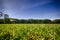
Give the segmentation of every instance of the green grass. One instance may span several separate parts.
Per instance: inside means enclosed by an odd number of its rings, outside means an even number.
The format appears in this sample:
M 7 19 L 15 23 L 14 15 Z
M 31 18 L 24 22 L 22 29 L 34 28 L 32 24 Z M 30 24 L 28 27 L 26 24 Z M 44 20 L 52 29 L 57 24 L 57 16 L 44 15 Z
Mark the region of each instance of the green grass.
M 60 40 L 60 24 L 0 24 L 0 40 Z

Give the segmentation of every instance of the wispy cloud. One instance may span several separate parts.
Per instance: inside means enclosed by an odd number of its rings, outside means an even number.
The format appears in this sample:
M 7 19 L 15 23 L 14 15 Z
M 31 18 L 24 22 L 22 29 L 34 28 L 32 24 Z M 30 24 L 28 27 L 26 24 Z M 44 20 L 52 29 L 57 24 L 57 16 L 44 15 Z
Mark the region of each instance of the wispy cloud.
M 10 15 L 10 17 L 17 17 L 17 18 L 40 18 L 41 17 L 41 18 L 56 18 L 56 17 L 60 17 L 59 14 L 60 12 L 59 13 L 56 13 L 57 11 L 55 11 L 56 9 L 58 10 L 59 9 L 60 10 L 58 6 L 57 7 L 54 6 L 55 4 L 57 5 L 55 0 L 4 0 L 4 7 L 5 7 L 5 12 L 7 12 Z M 52 4 L 50 4 L 51 2 Z M 55 4 L 54 4 L 55 1 Z M 57 8 L 58 7 L 58 9 Z M 58 2 L 57 2 L 58 3 Z M 58 4 L 59 5 L 59 4 Z M 43 6 L 44 5 L 44 6 Z M 42 7 L 41 6 L 42 6 Z M 28 10 L 28 11 L 27 10 Z M 48 13 L 47 13 L 48 12 Z
M 44 5 L 50 3 L 50 1 L 44 1 L 40 2 L 37 2 L 30 5 L 28 5 L 24 8 L 34 8 L 35 7 Z
M 41 6 L 45 4 L 50 3 L 50 0 L 44 0 L 46 1 L 42 0 L 44 1 L 40 0 L 41 1 L 36 0 L 35 2 L 30 2 L 33 0 L 8 0 L 10 1 L 5 1 L 5 3 L 4 3 L 6 7 L 6 8 L 10 9 L 8 8 L 12 9 L 13 8 L 17 10 L 18 9 L 22 10 L 30 8 L 35 8 L 33 7 Z M 37 3 L 37 1 L 38 1 L 38 2 Z

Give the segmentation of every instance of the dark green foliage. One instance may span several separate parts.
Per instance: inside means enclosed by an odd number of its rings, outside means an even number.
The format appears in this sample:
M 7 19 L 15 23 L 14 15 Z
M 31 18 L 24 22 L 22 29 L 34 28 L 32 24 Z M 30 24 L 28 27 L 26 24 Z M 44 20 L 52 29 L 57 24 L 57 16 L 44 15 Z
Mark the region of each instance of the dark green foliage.
M 42 23 L 50 24 L 51 22 L 51 20 L 47 19 L 43 20 L 42 19 Z
M 4 20 L 6 25 L 7 24 L 11 23 L 9 18 L 5 18 Z
M 56 19 L 52 21 L 54 22 L 52 23 L 57 24 L 55 23 L 60 24 L 60 19 Z
M 0 19 L 0 24 L 3 24 L 4 22 L 4 20 L 2 19 Z
M 3 18 L 5 19 L 0 19 L 0 24 L 4 24 L 2 23 L 9 24 L 60 24 L 60 19 L 51 20 L 49 19 L 42 19 L 44 20 L 38 19 L 22 19 L 10 18 Z
M 0 40 L 10 40 L 10 33 L 8 32 L 6 33 L 1 36 L 0 35 Z

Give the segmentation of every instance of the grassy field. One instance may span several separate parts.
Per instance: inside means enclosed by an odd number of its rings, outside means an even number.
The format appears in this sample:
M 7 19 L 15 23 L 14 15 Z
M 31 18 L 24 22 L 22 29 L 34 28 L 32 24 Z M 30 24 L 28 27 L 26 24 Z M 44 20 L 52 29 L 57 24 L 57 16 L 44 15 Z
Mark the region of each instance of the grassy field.
M 60 40 L 60 24 L 0 24 L 0 40 Z

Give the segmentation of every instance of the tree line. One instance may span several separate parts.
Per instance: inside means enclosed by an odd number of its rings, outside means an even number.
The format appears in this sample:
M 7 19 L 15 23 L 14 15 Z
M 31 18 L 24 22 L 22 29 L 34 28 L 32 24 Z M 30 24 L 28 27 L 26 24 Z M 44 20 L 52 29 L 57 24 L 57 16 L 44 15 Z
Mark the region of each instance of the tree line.
M 42 19 L 44 20 L 38 19 L 20 19 L 10 18 L 6 18 L 4 19 L 0 19 L 0 24 L 60 24 L 60 19 L 51 20 L 49 19 Z
M 0 13 L 0 17 L 5 17 L 2 19 L 0 18 L 0 24 L 60 24 L 60 19 L 51 20 L 49 19 L 42 19 L 44 20 L 40 19 L 19 19 L 13 18 L 9 18 L 9 15 L 7 14 L 3 14 L 1 11 Z

